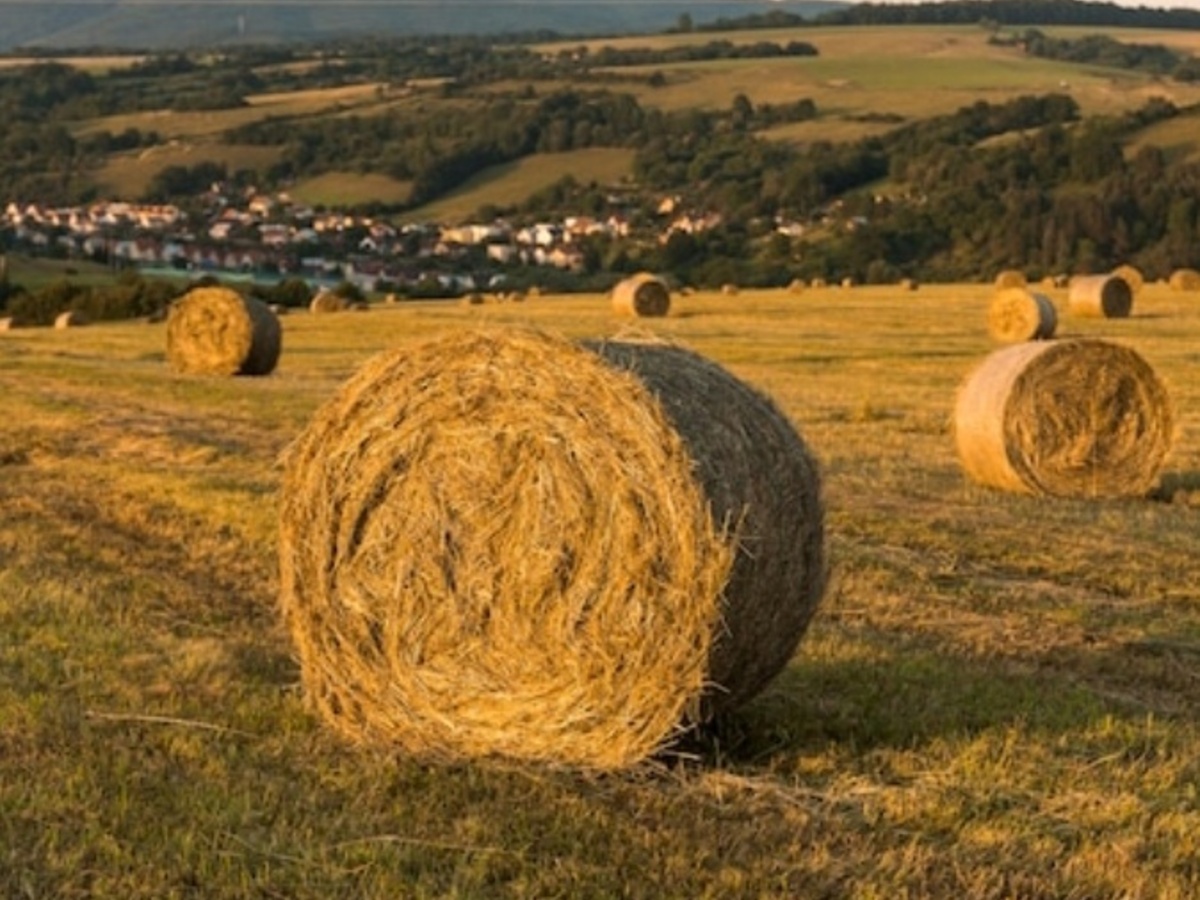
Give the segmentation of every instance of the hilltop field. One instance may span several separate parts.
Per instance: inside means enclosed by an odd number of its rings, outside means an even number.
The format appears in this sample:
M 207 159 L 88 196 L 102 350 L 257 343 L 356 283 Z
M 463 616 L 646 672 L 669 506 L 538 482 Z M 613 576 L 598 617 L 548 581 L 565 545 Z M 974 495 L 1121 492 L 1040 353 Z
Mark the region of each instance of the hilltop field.
M 1158 489 L 1147 499 L 1103 502 L 1037 499 L 980 488 L 966 480 L 956 460 L 950 420 L 957 385 L 992 349 L 984 323 L 991 285 L 839 288 L 677 296 L 668 318 L 638 322 L 642 330 L 687 345 L 772 395 L 803 435 L 822 465 L 831 581 L 795 660 L 766 691 L 676 764 L 603 777 L 496 763 L 433 764 L 344 746 L 304 708 L 291 646 L 276 613 L 280 457 L 320 404 L 372 354 L 457 329 L 527 325 L 573 338 L 608 337 L 626 326 L 602 295 L 540 296 L 521 304 L 406 303 L 339 315 L 283 317 L 283 357 L 267 378 L 221 379 L 173 375 L 166 366 L 164 326 L 139 322 L 0 333 L 0 634 L 0 895 L 18 897 L 287 897 L 291 898 L 500 897 L 759 898 L 1189 898 L 1200 894 L 1200 553 L 1200 298 L 1150 283 L 1127 320 L 1062 319 L 1060 337 L 1100 336 L 1137 349 L 1166 383 L 1176 410 L 1176 438 Z M 1046 289 L 1063 312 L 1065 291 Z
M 644 107 L 673 112 L 690 109 L 727 109 L 739 93 L 756 105 L 813 99 L 819 114 L 809 121 L 778 126 L 764 135 L 785 142 L 850 141 L 894 129 L 897 124 L 948 114 L 980 100 L 998 104 L 1022 95 L 1070 94 L 1085 116 L 1118 114 L 1140 107 L 1157 96 L 1185 110 L 1200 101 L 1200 85 L 1169 80 L 1146 72 L 1028 57 L 1018 47 L 989 44 L 990 32 L 978 26 L 922 25 L 801 28 L 647 36 L 532 45 L 547 57 L 578 48 L 679 48 L 720 40 L 739 45 L 760 41 L 812 43 L 819 55 L 810 58 L 724 59 L 619 68 L 621 79 L 608 87 L 633 95 Z M 130 128 L 157 132 L 162 143 L 152 148 L 117 153 L 92 176 L 96 188 L 109 196 L 137 196 L 162 169 L 212 160 L 230 167 L 264 171 L 280 158 L 277 149 L 234 144 L 227 135 L 237 127 L 270 119 L 303 123 L 348 116 L 369 117 L 412 108 L 437 109 L 439 98 L 440 84 L 411 83 L 401 91 L 369 82 L 345 86 L 248 95 L 246 106 L 200 112 L 176 112 L 167 108 L 76 121 L 70 129 L 80 139 L 104 130 L 115 134 Z M 526 169 L 505 164 L 456 190 L 452 210 L 472 212 L 484 206 L 510 204 L 514 195 L 523 198 L 552 183 L 566 165 L 579 181 L 610 184 L 631 173 L 631 166 L 615 171 L 608 156 L 581 157 L 557 164 L 554 154 L 531 157 L 528 169 L 545 171 L 547 176 L 531 183 Z M 1110 28 L 1098 30 L 1120 42 L 1164 45 L 1186 53 L 1200 52 L 1200 41 L 1192 32 Z M 337 172 L 295 185 L 294 194 L 324 202 L 337 197 Z M 527 88 L 541 95 L 572 83 L 516 80 L 486 85 L 481 93 L 519 93 Z M 1141 141 L 1191 157 L 1197 141 L 1159 134 L 1151 126 Z M 391 203 L 405 199 L 409 187 L 403 180 L 371 185 L 374 197 Z M 1098 29 L 1042 26 L 1039 30 L 1052 37 L 1080 38 Z M 354 172 L 345 172 L 345 202 L 359 202 L 364 195 Z M 440 205 L 412 209 L 410 219 L 423 220 L 445 208 Z M 80 66 L 114 68 L 117 60 L 76 60 Z M 1174 120 L 1177 129 L 1192 130 L 1193 114 Z M 645 82 L 653 71 L 661 72 L 665 82 L 651 87 Z

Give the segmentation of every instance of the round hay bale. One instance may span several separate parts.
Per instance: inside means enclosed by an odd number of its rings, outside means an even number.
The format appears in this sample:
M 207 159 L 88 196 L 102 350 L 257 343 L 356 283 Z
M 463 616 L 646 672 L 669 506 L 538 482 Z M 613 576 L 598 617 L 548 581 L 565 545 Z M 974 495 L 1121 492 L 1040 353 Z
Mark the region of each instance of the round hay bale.
M 1053 276 L 1054 288 L 1068 288 L 1071 282 L 1071 277 L 1065 273 L 1061 273 Z
M 316 415 L 287 455 L 280 497 L 281 608 L 297 651 L 305 695 L 331 727 L 355 742 L 387 745 L 434 759 L 503 756 L 597 769 L 626 768 L 665 747 L 692 724 L 752 697 L 789 661 L 824 589 L 823 515 L 816 464 L 799 435 L 771 401 L 707 359 L 665 344 L 606 342 L 584 346 L 524 330 L 466 331 L 383 354 L 367 362 Z
M 288 314 L 288 307 L 282 304 L 277 303 L 268 304 L 268 308 L 271 313 L 278 317 Z
M 464 305 L 481 305 L 485 303 L 485 298 L 483 294 L 479 292 L 470 292 L 463 299 Z
M 802 294 L 806 288 L 805 282 L 799 278 L 795 278 L 787 285 L 787 291 L 792 294 Z
M 347 300 L 329 290 L 320 290 L 310 302 L 309 308 L 311 313 L 320 314 L 333 313 L 345 311 L 348 307 Z
M 184 373 L 226 375 L 265 375 L 274 370 L 280 354 L 282 339 L 279 319 L 260 300 L 244 297 L 232 289 L 219 286 L 196 287 L 171 304 L 166 329 L 168 363 L 176 371 Z
M 23 327 L 23 324 L 17 317 L 11 316 L 0 317 L 0 331 L 11 331 Z
M 1144 277 L 1140 270 L 1131 265 L 1125 264 L 1114 269 L 1111 274 L 1116 277 L 1123 279 L 1128 285 L 1132 295 L 1136 296 L 1142 289 L 1145 283 Z
M 1130 316 L 1133 300 L 1133 292 L 1125 278 L 1109 275 L 1077 276 L 1071 280 L 1068 297 L 1068 308 L 1072 314 L 1084 317 L 1123 318 Z
M 1130 348 L 1093 339 L 1018 344 L 994 352 L 967 378 L 958 392 L 955 414 L 955 434 L 958 456 L 968 476 L 982 484 L 1022 493 L 1063 497 L 1144 497 L 1155 485 L 1173 437 L 1173 416 L 1168 393 L 1148 363 Z
M 613 309 L 617 314 L 641 317 L 659 317 L 667 315 L 670 307 L 670 292 L 666 283 L 652 274 L 642 272 L 623 280 L 613 287 Z
M 80 327 L 89 323 L 85 315 L 75 310 L 67 310 L 57 315 L 54 324 L 54 329 L 65 329 L 75 327 Z
M 848 276 L 842 279 L 840 283 L 843 289 L 849 289 L 855 287 L 855 281 L 852 277 Z
M 1034 340 L 1045 340 L 1053 337 L 1057 326 L 1057 313 L 1053 302 L 1045 295 L 1023 288 L 1009 288 L 996 293 L 989 306 L 987 319 L 989 334 L 996 341 L 1010 343 Z
M 828 285 L 826 279 L 817 277 L 812 279 L 811 284 L 812 288 L 824 288 Z
M 916 291 L 919 285 L 917 280 L 913 278 L 902 278 L 899 283 L 900 289 L 907 291 Z
M 1014 269 L 1008 269 L 1000 271 L 995 278 L 994 285 L 997 290 L 1003 290 L 1009 288 L 1020 287 L 1024 287 L 1027 282 L 1026 276 L 1022 271 Z
M 720 289 L 721 293 L 726 296 L 737 296 L 739 292 L 739 289 L 737 285 L 732 283 L 723 283 Z
M 1174 271 L 1171 275 L 1169 281 L 1169 286 L 1173 291 L 1184 292 L 1200 291 L 1200 272 L 1194 269 L 1188 268 L 1182 268 Z

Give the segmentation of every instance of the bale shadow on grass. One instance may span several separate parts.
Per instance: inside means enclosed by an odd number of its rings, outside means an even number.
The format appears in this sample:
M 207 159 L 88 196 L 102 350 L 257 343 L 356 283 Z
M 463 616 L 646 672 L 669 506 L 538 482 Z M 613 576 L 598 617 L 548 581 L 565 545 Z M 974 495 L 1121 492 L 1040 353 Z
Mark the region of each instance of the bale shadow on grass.
M 1200 649 L 1180 646 L 1062 652 L 1018 661 L 994 660 L 984 661 L 920 650 L 871 661 L 806 661 L 802 654 L 753 702 L 711 724 L 675 749 L 711 764 L 731 763 L 752 765 L 778 754 L 802 754 L 826 750 L 830 744 L 840 744 L 859 752 L 885 748 L 911 750 L 948 737 L 968 735 L 1019 724 L 1032 731 L 1060 736 L 1083 730 L 1107 717 L 1142 718 L 1147 714 L 1196 721 L 1200 713 L 1200 697 L 1180 696 L 1177 703 L 1160 703 L 1178 683 L 1160 672 L 1179 661 L 1155 659 L 1150 667 L 1132 665 L 1133 657 L 1154 654 L 1191 655 Z M 1141 681 L 1152 669 L 1160 676 L 1142 691 Z M 1138 683 L 1128 684 L 1131 670 Z
M 1188 505 L 1200 505 L 1200 472 L 1169 472 L 1161 476 L 1158 487 L 1150 493 L 1150 499 L 1160 502 Z

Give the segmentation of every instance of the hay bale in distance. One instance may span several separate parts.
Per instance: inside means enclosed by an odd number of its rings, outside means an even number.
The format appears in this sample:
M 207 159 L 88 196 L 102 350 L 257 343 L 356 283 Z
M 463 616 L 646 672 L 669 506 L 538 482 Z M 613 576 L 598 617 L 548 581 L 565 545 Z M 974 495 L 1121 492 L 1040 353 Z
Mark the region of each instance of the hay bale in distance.
M 726 296 L 737 296 L 739 293 L 739 287 L 733 283 L 725 283 L 721 285 L 720 292 Z
M 1085 317 L 1124 318 L 1130 316 L 1133 300 L 1133 292 L 1128 282 L 1122 277 L 1111 275 L 1077 276 L 1071 280 L 1068 297 L 1068 308 L 1072 314 Z
M 799 278 L 795 278 L 787 285 L 787 291 L 792 294 L 802 294 L 806 288 L 805 282 Z
M 329 290 L 323 289 L 316 294 L 310 302 L 309 308 L 311 313 L 322 314 L 346 311 L 349 305 L 345 299 Z
M 670 307 L 670 291 L 666 283 L 652 274 L 643 272 L 634 275 L 621 281 L 613 288 L 612 299 L 614 312 L 620 315 L 630 315 L 640 317 L 659 317 L 667 315 Z
M 1024 287 L 1027 282 L 1026 276 L 1022 271 L 1014 269 L 1006 269 L 998 273 L 993 284 L 997 290 L 1002 290 L 1017 287 Z
M 1022 343 L 996 351 L 970 374 L 959 390 L 955 413 L 955 437 L 959 458 L 968 476 L 982 484 L 1017 492 L 1058 497 L 1144 497 L 1155 485 L 1173 437 L 1173 415 L 1167 391 L 1149 364 L 1130 348 L 1093 339 Z
M 1179 292 L 1191 292 L 1200 290 L 1200 272 L 1191 268 L 1182 268 L 1174 271 L 1170 276 L 1169 283 L 1171 290 Z
M 280 321 L 262 301 L 242 296 L 234 290 L 219 286 L 207 286 L 193 289 L 171 305 L 167 323 L 167 359 L 175 372 L 220 375 L 265 375 L 274 370 L 280 354 L 282 341 Z
M 840 283 L 843 289 L 849 289 L 855 287 L 855 281 L 853 277 L 847 276 L 842 279 Z
M 1132 265 L 1126 264 L 1114 269 L 1111 274 L 1116 277 L 1123 279 L 1129 286 L 1131 294 L 1135 296 L 1141 291 L 1145 284 L 1145 280 L 1141 271 Z
M 789 661 L 824 588 L 823 517 L 816 464 L 796 431 L 770 400 L 697 354 L 662 344 L 607 342 L 583 346 L 531 331 L 467 331 L 382 354 L 366 363 L 314 417 L 286 458 L 280 509 L 281 608 L 297 649 L 305 695 L 332 727 L 355 742 L 395 746 L 419 756 L 446 758 L 504 756 L 603 770 L 626 767 L 665 747 L 690 723 L 749 699 Z
M 827 281 L 823 278 L 817 277 L 812 279 L 811 284 L 812 288 L 823 288 L 827 287 Z
M 17 317 L 11 316 L 0 317 L 0 331 L 11 331 L 23 327 L 23 324 Z
M 1007 343 L 1053 338 L 1057 325 L 1057 311 L 1051 300 L 1044 295 L 1024 288 L 1009 288 L 997 292 L 989 305 L 987 320 L 989 333 L 994 340 Z
M 901 279 L 899 283 L 900 290 L 909 291 L 915 291 L 918 289 L 919 285 L 918 281 L 914 278 L 907 277 Z
M 54 324 L 54 329 L 65 329 L 87 325 L 88 321 L 85 315 L 75 310 L 67 310 L 57 315 Z

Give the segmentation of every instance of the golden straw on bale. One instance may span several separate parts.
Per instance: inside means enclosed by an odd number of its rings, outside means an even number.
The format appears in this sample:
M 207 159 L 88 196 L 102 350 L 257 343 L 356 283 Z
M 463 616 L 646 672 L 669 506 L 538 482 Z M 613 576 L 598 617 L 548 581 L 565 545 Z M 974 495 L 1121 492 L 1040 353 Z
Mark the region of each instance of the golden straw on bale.
M 1053 338 L 1057 325 L 1057 314 L 1053 302 L 1045 295 L 1023 288 L 1007 288 L 996 293 L 989 306 L 987 320 L 989 333 L 994 340 L 1007 343 Z
M 771 401 L 714 364 L 686 350 L 661 344 L 606 342 L 583 346 L 532 331 L 463 331 L 371 359 L 316 416 L 288 453 L 280 499 L 281 608 L 296 646 L 305 695 L 333 728 L 352 740 L 442 759 L 499 756 L 604 770 L 627 767 L 664 748 L 692 723 L 749 699 L 788 662 L 819 601 L 824 585 L 823 517 L 816 464 L 799 436 Z
M 1131 294 L 1135 296 L 1141 291 L 1144 286 L 1145 280 L 1143 275 L 1140 270 L 1130 264 L 1125 264 L 1114 269 L 1111 274 L 1116 277 L 1120 278 L 1128 284 Z
M 1022 271 L 1014 269 L 1006 269 L 998 273 L 995 279 L 994 285 L 997 290 L 1018 287 L 1024 287 L 1027 282 L 1026 276 Z
M 346 311 L 349 307 L 348 302 L 340 296 L 329 290 L 321 290 L 314 296 L 309 305 L 310 312 L 320 314 Z
M 1022 343 L 996 351 L 966 378 L 956 402 L 955 433 L 958 455 L 967 475 L 981 484 L 1023 493 L 1061 497 L 1142 497 L 1155 486 L 1172 439 L 1172 411 L 1167 391 L 1150 366 L 1131 349 L 1097 339 Z
M 1184 292 L 1191 292 L 1200 290 L 1200 273 L 1191 268 L 1182 268 L 1174 271 L 1171 275 L 1169 281 L 1169 286 L 1173 291 Z
M 1070 283 L 1068 298 L 1068 308 L 1072 314 L 1085 317 L 1124 318 L 1130 315 L 1133 302 L 1133 292 L 1129 284 L 1124 278 L 1114 275 L 1075 276 Z
M 87 324 L 87 318 L 80 312 L 73 310 L 67 310 L 57 315 L 54 324 L 55 329 L 64 329 L 83 326 Z
M 275 369 L 281 350 L 281 330 L 279 320 L 262 301 L 242 296 L 232 289 L 218 286 L 207 286 L 193 289 L 170 306 L 166 329 L 168 362 L 175 371 L 186 373 L 224 375 L 266 375 Z
M 621 315 L 630 315 L 640 317 L 659 317 L 667 315 L 670 307 L 670 290 L 664 281 L 649 273 L 639 273 L 621 281 L 614 287 L 612 299 L 614 312 Z

